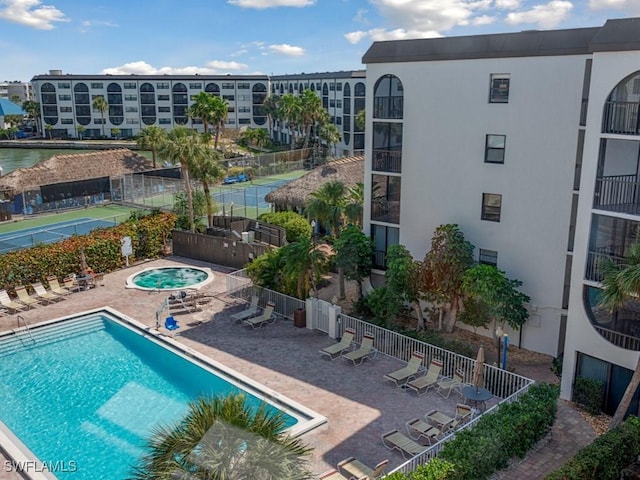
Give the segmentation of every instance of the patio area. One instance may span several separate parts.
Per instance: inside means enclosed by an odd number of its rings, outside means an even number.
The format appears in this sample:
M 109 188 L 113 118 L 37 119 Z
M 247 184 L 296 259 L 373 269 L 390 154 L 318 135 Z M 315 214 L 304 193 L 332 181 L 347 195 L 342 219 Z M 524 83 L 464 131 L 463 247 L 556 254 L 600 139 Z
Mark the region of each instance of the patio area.
M 21 314 L 30 325 L 94 308 L 109 306 L 149 326 L 156 324 L 156 312 L 168 292 L 150 292 L 124 288 L 126 277 L 146 267 L 192 265 L 208 267 L 214 269 L 215 279 L 203 291 L 212 298 L 202 311 L 175 316 L 181 326 L 175 339 L 215 360 L 316 411 L 328 419 L 326 424 L 302 436 L 304 442 L 313 448 L 309 469 L 318 474 L 335 466 L 339 461 L 352 456 L 371 466 L 388 457 L 390 470 L 404 462 L 400 453 L 387 450 L 381 442 L 381 434 L 396 429 L 406 433 L 405 422 L 412 418 L 422 418 L 426 412 L 435 409 L 454 417 L 456 403 L 464 401 L 455 391 L 445 400 L 433 390 L 421 397 L 383 380 L 383 375 L 405 366 L 400 361 L 381 355 L 358 366 L 339 358 L 333 361 L 317 353 L 320 349 L 335 342 L 325 334 L 294 326 L 291 320 L 278 320 L 275 324 L 254 330 L 232 321 L 230 315 L 245 307 L 226 294 L 225 270 L 210 264 L 178 258 L 168 258 L 143 263 L 107 275 L 97 288 L 72 294 L 64 301 L 30 310 Z M 17 319 L 14 315 L 0 318 L 0 331 L 17 328 Z M 171 336 L 175 334 L 160 328 L 162 332 Z M 493 406 L 498 399 L 493 398 L 488 404 Z

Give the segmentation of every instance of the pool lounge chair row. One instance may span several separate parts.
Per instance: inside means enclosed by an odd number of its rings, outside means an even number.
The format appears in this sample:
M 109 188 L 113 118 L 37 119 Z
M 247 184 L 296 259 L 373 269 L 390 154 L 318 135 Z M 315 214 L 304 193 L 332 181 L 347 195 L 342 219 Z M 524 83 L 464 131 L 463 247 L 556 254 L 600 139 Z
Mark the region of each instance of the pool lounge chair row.
M 336 469 L 330 469 L 319 476 L 319 480 L 375 480 L 381 478 L 384 474 L 389 462 L 386 459 L 380 462 L 373 468 L 368 467 L 367 465 L 361 462 L 354 457 L 350 457 L 339 462 Z
M 355 335 L 355 330 L 346 328 L 341 339 L 338 343 L 331 345 L 320 350 L 321 355 L 326 355 L 332 360 L 340 357 L 352 361 L 354 365 L 361 365 L 365 359 L 373 359 L 377 354 L 377 350 L 374 346 L 374 336 L 370 333 L 364 334 L 359 348 L 355 348 L 358 344 L 354 341 Z
M 437 393 L 444 398 L 449 398 L 450 394 L 454 391 L 461 395 L 466 375 L 462 369 L 456 367 L 453 377 L 448 377 L 440 376 L 443 368 L 443 363 L 441 359 L 435 358 L 431 361 L 429 367 L 426 371 L 422 365 L 424 357 L 420 352 L 413 352 L 413 353 L 406 366 L 400 369 L 383 376 L 383 380 L 388 380 L 394 382 L 396 386 L 413 390 L 419 395 L 425 395 L 431 388 L 435 388 Z
M 8 313 L 16 313 L 27 309 L 27 310 L 43 304 L 48 304 L 64 300 L 65 296 L 71 294 L 74 290 L 60 286 L 56 277 L 48 277 L 47 280 L 50 286 L 48 291 L 40 281 L 30 285 L 34 293 L 30 294 L 26 286 L 19 286 L 15 287 L 16 298 L 12 299 L 6 290 L 0 290 L 0 304 L 2 309 Z

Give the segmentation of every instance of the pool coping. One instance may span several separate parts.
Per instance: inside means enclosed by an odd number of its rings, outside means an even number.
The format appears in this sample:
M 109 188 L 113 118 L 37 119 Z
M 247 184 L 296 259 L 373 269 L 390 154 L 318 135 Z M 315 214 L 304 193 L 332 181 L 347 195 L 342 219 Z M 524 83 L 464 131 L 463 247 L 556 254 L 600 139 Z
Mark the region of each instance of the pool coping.
M 125 282 L 125 288 L 145 291 L 158 292 L 173 292 L 183 290 L 198 290 L 214 281 L 215 274 L 212 269 L 204 267 L 192 266 L 185 267 L 173 266 L 166 266 L 164 267 L 146 267 L 128 276 Z M 133 278 L 147 271 L 156 270 L 175 269 L 178 268 L 185 268 L 202 271 L 207 274 L 207 278 L 204 280 L 196 284 L 182 287 L 172 288 L 161 288 L 143 287 L 138 285 L 133 282 Z
M 296 424 L 284 431 L 293 438 L 298 437 L 328 422 L 326 417 L 305 406 L 246 376 L 177 341 L 173 338 L 152 327 L 148 326 L 109 306 L 104 306 L 29 325 L 29 330 L 38 329 L 80 317 L 106 313 L 110 320 L 122 324 L 135 333 L 148 338 L 206 370 L 223 377 L 227 381 L 235 386 L 240 386 L 259 399 L 279 409 L 283 407 L 286 412 L 299 420 Z M 27 470 L 20 472 L 30 480 L 57 480 L 56 476 L 46 470 L 43 462 L 0 420 L 0 450 L 4 451 L 14 463 L 28 466 Z M 20 327 L 10 330 L 0 331 L 0 339 L 23 332 L 26 327 Z

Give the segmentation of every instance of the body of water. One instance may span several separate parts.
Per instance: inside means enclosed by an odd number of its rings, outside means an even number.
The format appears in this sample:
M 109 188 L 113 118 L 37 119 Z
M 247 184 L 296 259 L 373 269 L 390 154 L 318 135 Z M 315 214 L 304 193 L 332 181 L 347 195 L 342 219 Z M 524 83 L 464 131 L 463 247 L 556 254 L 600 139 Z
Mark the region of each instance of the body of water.
M 0 167 L 2 167 L 2 174 L 5 175 L 20 168 L 30 167 L 55 155 L 61 155 L 76 154 L 95 151 L 97 150 L 65 149 L 11 148 L 0 148 Z M 151 152 L 141 151 L 136 152 L 149 157 Z

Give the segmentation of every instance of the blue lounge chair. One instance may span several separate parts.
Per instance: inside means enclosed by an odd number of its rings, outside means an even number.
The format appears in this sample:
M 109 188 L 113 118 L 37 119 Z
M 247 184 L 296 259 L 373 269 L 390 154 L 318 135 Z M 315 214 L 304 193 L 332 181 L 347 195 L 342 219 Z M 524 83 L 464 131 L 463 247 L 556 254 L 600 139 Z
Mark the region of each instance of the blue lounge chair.
M 168 316 L 165 321 L 165 325 L 164 325 L 166 329 L 171 331 L 180 328 L 179 324 L 178 323 L 174 318 L 173 316 Z

